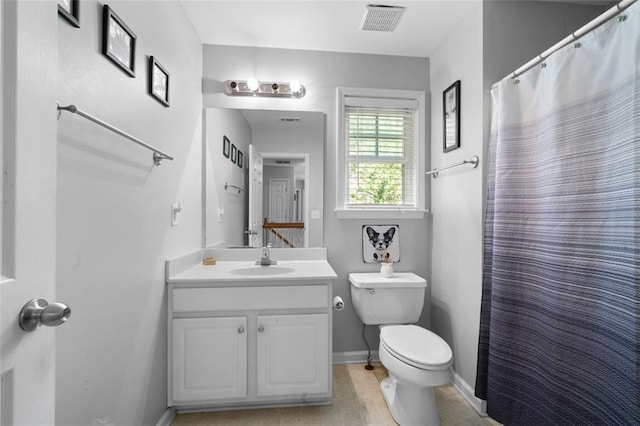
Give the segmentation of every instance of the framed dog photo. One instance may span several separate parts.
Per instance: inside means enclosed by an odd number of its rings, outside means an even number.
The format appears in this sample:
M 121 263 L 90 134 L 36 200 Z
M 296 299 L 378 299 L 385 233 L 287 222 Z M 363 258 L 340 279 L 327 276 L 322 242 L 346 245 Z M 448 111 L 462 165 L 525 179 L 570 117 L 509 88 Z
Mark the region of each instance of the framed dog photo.
M 443 92 L 443 151 L 445 153 L 460 147 L 460 88 L 461 82 L 459 79 Z
M 400 238 L 399 225 L 362 225 L 362 245 L 363 259 L 364 263 L 371 263 L 392 262 L 396 263 L 400 261 Z

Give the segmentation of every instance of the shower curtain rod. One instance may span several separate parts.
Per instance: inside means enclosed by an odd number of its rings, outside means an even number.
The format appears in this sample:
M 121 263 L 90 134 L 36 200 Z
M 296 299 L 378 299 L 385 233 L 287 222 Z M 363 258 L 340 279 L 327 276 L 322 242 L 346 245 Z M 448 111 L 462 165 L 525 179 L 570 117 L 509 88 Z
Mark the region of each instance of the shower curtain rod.
M 616 16 L 638 0 L 623 0 L 618 3 L 599 16 L 548 49 L 508 75 L 501 80 L 512 79 L 517 77 L 542 62 L 552 54 L 583 36 Z
M 101 120 L 83 111 L 73 104 L 66 106 L 61 106 L 57 103 L 58 119 L 59 119 L 61 111 L 67 111 L 78 115 L 103 127 L 148 149 L 153 151 L 153 160 L 155 165 L 160 165 L 162 160 L 173 160 L 173 157 L 163 152 L 133 136 L 121 130 L 116 127 Z

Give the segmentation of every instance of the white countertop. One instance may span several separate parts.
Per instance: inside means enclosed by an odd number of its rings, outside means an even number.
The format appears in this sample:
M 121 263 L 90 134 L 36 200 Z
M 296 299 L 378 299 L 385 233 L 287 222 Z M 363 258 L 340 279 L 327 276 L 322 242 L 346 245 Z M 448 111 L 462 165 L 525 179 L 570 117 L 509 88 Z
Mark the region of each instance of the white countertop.
M 298 249 L 304 251 L 298 252 L 300 260 L 290 259 L 296 255 L 287 249 L 287 253 L 272 249 L 272 259 L 277 261 L 277 265 L 265 266 L 255 265 L 255 261 L 259 258 L 259 250 L 247 250 L 229 249 L 231 250 L 201 251 L 166 262 L 166 282 L 172 284 L 181 283 L 264 282 L 270 283 L 300 281 L 336 279 L 337 275 L 326 259 L 326 249 Z M 217 260 L 215 265 L 202 265 L 202 257 L 214 256 Z

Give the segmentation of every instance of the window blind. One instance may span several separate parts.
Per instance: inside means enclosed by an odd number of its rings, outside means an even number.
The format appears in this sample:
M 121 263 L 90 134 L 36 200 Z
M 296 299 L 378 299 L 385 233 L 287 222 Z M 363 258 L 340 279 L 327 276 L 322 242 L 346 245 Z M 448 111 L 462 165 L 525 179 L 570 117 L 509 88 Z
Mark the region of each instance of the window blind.
M 345 139 L 346 195 L 345 206 L 376 207 L 416 208 L 416 156 L 417 132 L 416 113 L 417 105 L 414 101 L 373 99 L 359 100 L 352 99 L 345 101 Z

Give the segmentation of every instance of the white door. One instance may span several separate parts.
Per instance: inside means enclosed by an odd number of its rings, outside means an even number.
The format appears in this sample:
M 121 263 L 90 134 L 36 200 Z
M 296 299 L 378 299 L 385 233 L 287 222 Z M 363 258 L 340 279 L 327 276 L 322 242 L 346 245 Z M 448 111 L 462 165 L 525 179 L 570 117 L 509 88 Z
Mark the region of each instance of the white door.
M 250 160 L 249 167 L 249 204 L 248 227 L 247 233 L 249 234 L 248 245 L 252 247 L 262 247 L 263 243 L 263 231 L 262 227 L 263 219 L 263 158 L 261 154 L 253 145 L 249 145 L 249 156 Z
M 2 80 L 0 133 L 2 131 L 3 182 L 2 237 L 0 242 L 2 253 L 0 292 L 0 424 L 55 424 L 55 328 L 40 327 L 30 332 L 23 331 L 18 324 L 18 316 L 23 306 L 31 299 L 38 298 L 55 301 L 56 225 L 55 215 L 56 191 L 56 129 L 57 3 L 52 1 L 0 1 L 0 30 L 2 34 Z
M 221 318 L 195 318 L 173 319 L 172 324 L 172 400 L 172 405 L 187 405 L 191 402 L 218 399 L 247 397 L 247 317 L 223 317 Z
M 327 393 L 329 389 L 329 323 L 327 314 L 306 314 L 302 315 L 273 315 L 257 317 L 258 330 L 257 343 L 257 396 L 315 394 Z
M 278 179 L 274 178 L 269 180 L 269 221 L 271 222 L 278 223 L 289 222 L 289 213 L 292 206 L 290 202 L 290 185 L 288 179 Z

